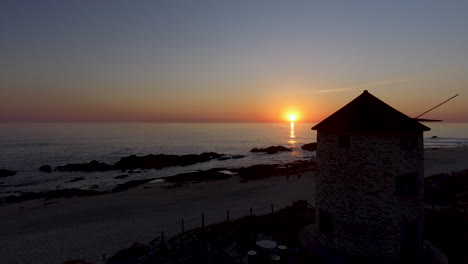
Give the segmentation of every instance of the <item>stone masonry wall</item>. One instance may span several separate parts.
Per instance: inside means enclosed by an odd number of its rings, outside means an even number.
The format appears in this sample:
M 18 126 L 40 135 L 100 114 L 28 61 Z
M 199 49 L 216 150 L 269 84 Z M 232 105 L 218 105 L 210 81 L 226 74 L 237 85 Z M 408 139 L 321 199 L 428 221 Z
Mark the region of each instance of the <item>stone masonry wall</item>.
M 419 246 L 423 241 L 423 221 L 424 211 L 423 188 L 423 147 L 422 134 L 418 136 L 419 146 L 417 150 L 411 151 L 402 150 L 400 144 L 400 136 L 386 136 L 350 135 L 350 148 L 338 148 L 338 135 L 319 131 L 317 137 L 318 146 L 317 150 L 316 193 L 316 210 L 322 209 L 333 215 L 333 228 L 331 234 L 324 234 L 320 232 L 318 224 L 316 231 L 319 242 L 324 246 L 344 251 L 347 255 L 355 255 L 382 258 L 393 261 L 400 261 L 401 255 L 400 251 L 402 223 L 406 221 L 416 221 L 419 226 Z M 396 188 L 396 175 L 418 172 L 417 193 L 416 197 L 411 198 L 397 197 L 395 192 Z M 319 223 L 319 214 L 315 222 Z

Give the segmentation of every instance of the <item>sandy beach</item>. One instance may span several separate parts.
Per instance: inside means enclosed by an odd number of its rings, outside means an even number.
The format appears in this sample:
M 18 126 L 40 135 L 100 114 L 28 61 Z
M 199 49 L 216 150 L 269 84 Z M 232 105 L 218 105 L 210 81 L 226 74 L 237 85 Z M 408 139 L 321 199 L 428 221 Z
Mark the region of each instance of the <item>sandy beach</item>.
M 201 225 L 201 213 L 205 214 L 206 225 L 224 219 L 228 208 L 232 219 L 247 215 L 251 206 L 256 214 L 269 213 L 271 204 L 278 208 L 291 204 L 295 200 L 307 200 L 313 205 L 314 187 L 314 174 L 310 172 L 297 175 L 278 177 L 242 183 L 238 177 L 233 177 L 227 180 L 189 184 L 175 188 L 168 188 L 168 183 L 155 183 L 143 185 L 125 192 L 96 196 L 67 199 L 37 200 L 0 206 L 0 218 L 2 222 L 0 230 L 0 249 L 1 263 L 62 263 L 66 260 L 96 257 L 115 252 L 136 242 L 148 242 L 163 231 L 168 235 L 174 234 L 180 230 L 180 220 L 184 217 L 186 230 Z M 468 169 L 468 148 L 454 148 L 452 149 L 428 149 L 425 154 L 425 175 L 429 176 L 437 173 L 457 171 Z

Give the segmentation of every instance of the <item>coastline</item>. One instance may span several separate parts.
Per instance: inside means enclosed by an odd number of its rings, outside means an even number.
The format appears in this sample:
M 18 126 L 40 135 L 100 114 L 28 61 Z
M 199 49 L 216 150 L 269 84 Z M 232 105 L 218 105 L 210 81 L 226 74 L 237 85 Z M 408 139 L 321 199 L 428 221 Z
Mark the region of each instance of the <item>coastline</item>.
M 129 246 L 134 242 L 146 243 L 164 231 L 169 236 L 180 230 L 180 219 L 185 218 L 186 230 L 199 225 L 201 213 L 205 213 L 205 220 L 208 224 L 222 220 L 225 216 L 227 208 L 231 211 L 231 218 L 235 219 L 248 214 L 249 207 L 254 208 L 254 213 L 268 213 L 271 204 L 278 208 L 288 205 L 293 201 L 306 199 L 313 205 L 315 182 L 312 171 L 300 175 L 281 176 L 245 182 L 241 182 L 237 176 L 228 179 L 196 183 L 189 183 L 177 188 L 170 188 L 171 183 L 147 183 L 126 191 L 96 196 L 51 199 L 46 201 L 39 199 L 16 203 L 7 204 L 0 206 L 0 216 L 2 223 L 0 234 L 0 254 L 6 263 L 63 263 L 65 260 L 87 258 L 108 254 Z M 425 151 L 425 176 L 468 169 L 468 148 L 446 149 L 430 149 Z

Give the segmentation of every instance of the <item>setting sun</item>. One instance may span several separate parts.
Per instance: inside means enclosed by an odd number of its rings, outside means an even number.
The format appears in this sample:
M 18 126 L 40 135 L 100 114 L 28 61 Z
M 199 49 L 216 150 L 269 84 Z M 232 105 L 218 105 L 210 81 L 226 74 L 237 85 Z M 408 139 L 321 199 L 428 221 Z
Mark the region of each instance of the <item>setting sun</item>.
M 288 120 L 292 122 L 296 121 L 297 119 L 297 115 L 292 113 L 293 114 L 289 114 L 288 116 Z

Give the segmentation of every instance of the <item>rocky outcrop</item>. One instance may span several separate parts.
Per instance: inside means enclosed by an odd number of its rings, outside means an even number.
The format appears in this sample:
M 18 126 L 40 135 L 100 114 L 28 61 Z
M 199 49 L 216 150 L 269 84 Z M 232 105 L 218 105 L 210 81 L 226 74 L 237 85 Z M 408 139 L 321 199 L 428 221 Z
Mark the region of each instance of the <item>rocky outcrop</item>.
M 66 183 L 69 183 L 81 181 L 86 179 L 83 177 L 77 177 L 75 178 L 74 178 L 71 180 Z
M 252 152 L 264 152 L 268 154 L 274 154 L 280 151 L 292 151 L 292 149 L 291 148 L 287 148 L 283 146 L 269 146 L 271 147 L 263 148 L 254 148 L 249 151 Z
M 219 171 L 225 170 L 225 168 L 216 168 L 214 169 L 210 169 L 210 170 L 194 172 L 177 174 L 177 175 L 164 178 L 165 182 L 175 183 L 198 182 L 207 181 L 218 180 L 227 179 L 231 177 L 231 175 L 226 174 Z
M 121 158 L 115 165 L 118 168 L 123 170 L 132 169 L 160 169 L 165 167 L 178 166 L 185 166 L 208 161 L 212 159 L 218 159 L 224 155 L 213 152 L 206 152 L 198 155 L 197 154 L 179 155 L 168 155 L 164 154 L 140 156 L 133 155 Z
M 15 174 L 18 172 L 9 170 L 4 169 L 0 169 L 0 177 L 5 177 L 17 175 Z
M 208 161 L 212 159 L 218 159 L 224 155 L 213 152 L 207 152 L 209 153 L 180 155 L 172 155 L 160 154 L 156 155 L 152 154 L 144 156 L 139 156 L 133 155 L 121 158 L 118 162 L 112 165 L 94 160 L 88 163 L 71 164 L 67 164 L 63 166 L 59 166 L 54 170 L 61 171 L 81 171 L 90 172 L 99 171 L 122 170 L 122 171 L 138 169 L 159 169 L 174 166 L 185 166 Z M 141 173 L 141 171 L 129 171 L 129 173 Z
M 315 142 L 311 143 L 305 144 L 302 146 L 301 145 L 301 149 L 308 151 L 315 151 L 317 148 L 317 143 Z
M 61 171 L 83 171 L 87 172 L 100 171 L 108 171 L 117 169 L 114 165 L 110 165 L 105 163 L 94 160 L 88 163 L 72 164 L 67 164 L 63 166 L 59 166 L 54 170 Z
M 149 179 L 134 180 L 130 181 L 120 184 L 118 184 L 117 187 L 113 188 L 112 191 L 113 192 L 118 192 L 125 191 L 129 189 L 134 188 L 138 186 L 152 181 L 156 179 L 154 178 L 151 178 Z
M 49 165 L 42 165 L 41 167 L 40 165 L 39 171 L 50 173 L 52 171 L 52 167 Z
M 315 167 L 315 161 L 311 160 L 299 160 L 284 164 L 275 164 L 253 165 L 249 167 L 243 168 L 238 169 L 237 172 L 240 177 L 244 179 L 250 180 L 254 180 L 267 178 L 282 175 L 288 175 L 313 170 Z
M 14 196 L 0 197 L 0 204 L 4 203 L 19 202 L 36 199 L 45 199 L 64 198 L 79 197 L 106 194 L 110 192 L 103 192 L 92 190 L 86 190 L 74 188 L 69 189 L 62 189 L 36 193 L 37 192 L 27 192 L 20 194 L 22 195 Z

